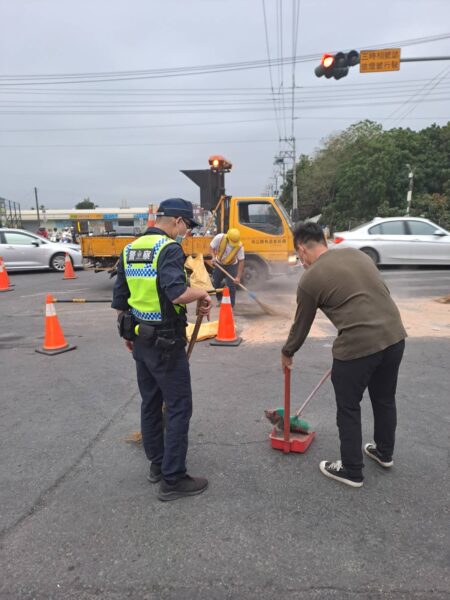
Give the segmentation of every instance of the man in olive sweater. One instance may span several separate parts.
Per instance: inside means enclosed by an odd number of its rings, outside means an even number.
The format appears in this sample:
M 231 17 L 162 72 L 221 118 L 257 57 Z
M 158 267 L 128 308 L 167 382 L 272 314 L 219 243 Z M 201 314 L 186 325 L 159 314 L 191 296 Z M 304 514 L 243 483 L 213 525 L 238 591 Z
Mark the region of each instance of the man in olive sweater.
M 299 223 L 294 232 L 294 243 L 305 271 L 300 280 L 297 293 L 297 312 L 287 340 L 282 349 L 281 360 L 283 370 L 292 366 L 293 356 L 303 344 L 313 323 L 317 309 L 321 309 L 339 331 L 333 345 L 333 362 L 331 379 L 335 390 L 337 409 L 337 422 L 340 440 L 341 460 L 334 462 L 322 461 L 319 466 L 324 475 L 356 488 L 363 485 L 363 461 L 360 404 L 364 391 L 368 388 L 374 415 L 374 442 L 364 445 L 364 452 L 384 468 L 392 467 L 396 424 L 396 407 L 395 400 L 398 372 L 404 350 L 406 334 L 398 309 L 372 260 L 360 250 L 350 248 L 329 250 L 321 227 L 314 223 Z

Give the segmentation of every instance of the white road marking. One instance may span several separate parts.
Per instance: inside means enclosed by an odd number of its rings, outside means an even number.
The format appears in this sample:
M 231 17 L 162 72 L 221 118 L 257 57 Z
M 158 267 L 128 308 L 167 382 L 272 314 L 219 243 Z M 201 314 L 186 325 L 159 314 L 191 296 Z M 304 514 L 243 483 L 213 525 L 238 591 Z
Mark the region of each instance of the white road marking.
M 87 287 L 84 287 L 82 288 L 74 288 L 66 291 L 58 291 L 57 294 L 52 293 L 53 296 L 57 295 L 66 294 L 72 294 L 72 292 L 76 292 L 86 290 L 91 288 Z M 46 296 L 46 295 L 51 292 L 41 292 L 36 294 L 28 295 L 23 295 L 19 297 L 21 298 L 35 297 L 42 296 Z

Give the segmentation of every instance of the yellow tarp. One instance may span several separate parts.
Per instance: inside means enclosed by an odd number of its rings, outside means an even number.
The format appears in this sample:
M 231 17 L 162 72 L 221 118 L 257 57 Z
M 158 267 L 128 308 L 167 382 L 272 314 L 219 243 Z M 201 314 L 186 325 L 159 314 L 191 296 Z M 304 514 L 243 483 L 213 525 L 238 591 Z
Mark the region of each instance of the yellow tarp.
M 201 324 L 197 339 L 199 341 L 207 339 L 216 337 L 218 329 L 218 321 L 213 321 L 211 322 L 205 322 Z M 190 341 L 195 325 L 192 323 L 188 323 L 186 330 L 187 339 Z
M 190 276 L 190 286 L 196 288 L 207 290 L 213 289 L 209 274 L 208 273 L 204 264 L 203 254 L 199 254 L 194 257 L 192 256 L 188 256 L 185 262 L 185 267 L 193 272 Z

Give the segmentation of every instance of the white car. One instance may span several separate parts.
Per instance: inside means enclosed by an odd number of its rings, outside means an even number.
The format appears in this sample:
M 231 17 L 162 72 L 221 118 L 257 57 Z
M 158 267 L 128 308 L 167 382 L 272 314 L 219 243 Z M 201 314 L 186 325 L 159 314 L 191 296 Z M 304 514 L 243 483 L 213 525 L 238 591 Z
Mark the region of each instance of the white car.
M 82 256 L 80 246 L 76 244 L 52 242 L 45 238 L 27 231 L 19 229 L 0 228 L 0 254 L 8 271 L 23 270 L 49 269 L 60 272 L 64 271 L 65 263 L 65 254 L 68 253 L 71 259 L 74 268 L 82 268 Z
M 395 217 L 391 218 L 376 218 L 370 222 L 348 231 L 335 233 L 330 247 L 334 249 L 350 247 L 360 249 L 372 258 L 375 264 L 416 265 L 450 265 L 450 233 L 428 219 L 409 217 Z

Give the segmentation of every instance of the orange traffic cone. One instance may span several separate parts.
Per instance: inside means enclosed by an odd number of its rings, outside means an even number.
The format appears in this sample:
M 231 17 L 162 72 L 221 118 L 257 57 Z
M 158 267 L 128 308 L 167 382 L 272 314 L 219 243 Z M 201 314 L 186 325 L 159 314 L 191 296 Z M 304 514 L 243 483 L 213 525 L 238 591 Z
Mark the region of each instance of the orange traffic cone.
M 75 274 L 73 269 L 72 262 L 68 253 L 66 253 L 65 258 L 65 264 L 64 275 L 63 279 L 74 279 L 78 277 Z
M 65 338 L 57 317 L 53 302 L 54 302 L 53 298 L 49 293 L 46 298 L 45 331 L 45 337 L 43 347 L 35 350 L 36 352 L 49 355 L 53 355 L 69 351 L 75 349 L 76 345 L 69 345 Z
M 233 315 L 230 296 L 228 287 L 224 287 L 223 291 L 223 295 L 220 307 L 218 332 L 216 338 L 210 342 L 210 345 L 221 346 L 237 346 L 241 343 L 242 339 L 236 335 Z
M 0 292 L 12 291 L 13 287 L 10 283 L 9 277 L 7 273 L 6 267 L 4 265 L 2 257 L 0 257 Z

